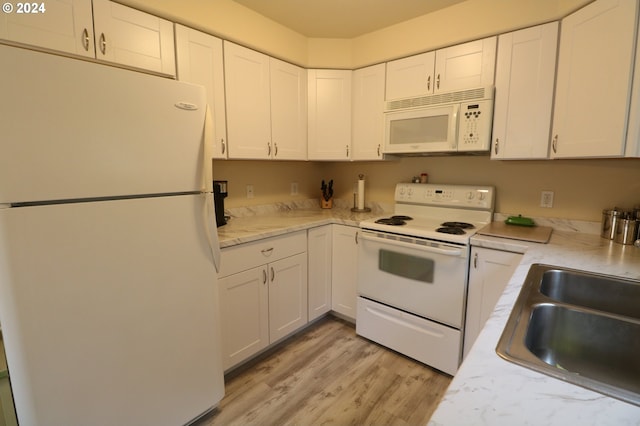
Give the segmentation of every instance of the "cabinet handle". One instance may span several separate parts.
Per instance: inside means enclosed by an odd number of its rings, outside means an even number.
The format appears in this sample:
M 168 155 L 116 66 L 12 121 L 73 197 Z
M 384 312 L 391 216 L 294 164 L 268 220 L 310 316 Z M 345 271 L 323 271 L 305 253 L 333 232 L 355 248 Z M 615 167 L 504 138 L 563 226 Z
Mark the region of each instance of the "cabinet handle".
M 552 148 L 554 153 L 557 153 L 557 147 L 558 135 L 556 134 L 553 139 L 552 144 Z
M 382 145 L 378 144 L 377 149 L 377 156 L 380 157 L 381 153 L 381 146 Z
M 355 235 L 355 243 L 357 246 L 358 242 L 358 234 L 360 233 L 356 232 Z
M 278 153 L 278 150 L 277 143 L 274 143 L 274 157 L 277 157 Z
M 267 274 L 265 269 L 262 270 L 263 278 L 263 285 L 266 284 L 267 280 Z
M 272 255 L 274 248 L 272 247 L 264 249 L 262 249 L 261 252 L 263 255 L 268 257 Z
M 272 143 L 268 142 L 268 155 L 270 158 L 271 154 L 271 144 Z
M 101 33 L 99 41 L 100 49 L 101 52 L 104 56 L 106 53 L 106 38 L 104 34 L 105 33 Z
M 226 145 L 224 139 L 221 139 L 221 148 L 222 154 L 225 154 L 226 149 Z
M 474 256 L 474 269 L 477 269 L 478 261 L 478 253 L 475 253 Z
M 273 282 L 275 277 L 275 272 L 273 267 L 269 268 L 271 269 L 271 282 Z
M 429 92 L 431 89 L 431 77 L 432 76 L 428 75 L 427 82 L 427 88 Z
M 346 156 L 348 159 L 349 155 L 349 145 L 346 145 Z
M 496 138 L 495 142 L 494 149 L 495 154 L 498 154 L 499 148 L 499 138 Z
M 440 90 L 440 74 L 437 75 L 436 85 L 436 89 Z
M 82 32 L 82 43 L 83 47 L 87 52 L 89 49 L 89 36 L 88 31 L 85 27 Z

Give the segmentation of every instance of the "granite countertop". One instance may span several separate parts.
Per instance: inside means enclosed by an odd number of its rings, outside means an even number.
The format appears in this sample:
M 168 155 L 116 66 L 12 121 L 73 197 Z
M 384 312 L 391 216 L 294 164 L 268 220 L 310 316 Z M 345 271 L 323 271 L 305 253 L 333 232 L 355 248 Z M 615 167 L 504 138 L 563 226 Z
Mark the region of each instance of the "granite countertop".
M 443 399 L 429 422 L 430 426 L 443 425 L 556 425 L 578 424 L 583 425 L 640 425 L 640 407 L 600 394 L 505 361 L 496 354 L 495 348 L 530 267 L 534 263 L 542 263 L 636 279 L 640 279 L 640 248 L 625 246 L 601 238 L 597 235 L 563 231 L 554 231 L 549 244 L 526 243 L 494 237 L 472 236 L 472 245 L 524 253 L 523 258 L 470 352 L 454 377 Z
M 231 210 L 231 216 L 226 225 L 218 228 L 218 234 L 221 248 L 223 248 L 297 231 L 328 224 L 342 224 L 350 226 L 359 226 L 360 221 L 384 215 L 385 207 L 378 205 L 372 206 L 372 211 L 367 213 L 354 213 L 347 207 L 335 207 L 331 209 L 324 209 L 308 203 L 297 206 L 286 204 L 243 208 Z

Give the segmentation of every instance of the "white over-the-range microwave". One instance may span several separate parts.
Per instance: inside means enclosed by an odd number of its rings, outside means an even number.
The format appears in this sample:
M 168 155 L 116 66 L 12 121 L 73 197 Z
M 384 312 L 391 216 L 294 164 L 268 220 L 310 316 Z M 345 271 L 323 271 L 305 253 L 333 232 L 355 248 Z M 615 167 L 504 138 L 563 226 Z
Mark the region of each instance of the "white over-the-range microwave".
M 434 153 L 481 152 L 490 150 L 492 123 L 494 86 L 487 86 L 474 89 L 443 93 L 414 98 L 410 98 L 388 101 L 385 106 L 385 140 L 384 153 L 391 154 L 420 155 Z

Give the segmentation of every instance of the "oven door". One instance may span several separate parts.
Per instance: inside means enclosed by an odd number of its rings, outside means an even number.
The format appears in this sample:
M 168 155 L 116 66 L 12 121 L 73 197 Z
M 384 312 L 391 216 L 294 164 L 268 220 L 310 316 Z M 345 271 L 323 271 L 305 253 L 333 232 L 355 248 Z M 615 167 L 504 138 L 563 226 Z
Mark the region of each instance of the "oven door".
M 364 230 L 359 237 L 358 280 L 358 295 L 459 329 L 462 327 L 468 264 L 468 246 L 421 240 L 390 234 L 380 237 L 377 233 Z

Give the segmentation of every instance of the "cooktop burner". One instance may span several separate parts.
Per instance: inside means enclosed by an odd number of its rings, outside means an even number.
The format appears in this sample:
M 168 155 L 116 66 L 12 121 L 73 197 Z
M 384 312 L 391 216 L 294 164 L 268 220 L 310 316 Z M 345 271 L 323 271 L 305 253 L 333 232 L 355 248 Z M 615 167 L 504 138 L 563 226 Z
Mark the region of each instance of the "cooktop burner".
M 464 229 L 469 229 L 474 228 L 474 225 L 464 222 L 457 222 L 453 221 L 455 222 L 445 222 L 440 225 L 443 227 L 452 227 Z
M 436 228 L 436 232 L 458 235 L 462 235 L 466 233 L 461 227 L 451 226 L 444 226 L 437 229 Z
M 401 226 L 406 224 L 405 220 L 394 217 L 389 217 L 391 218 L 382 218 L 375 221 L 375 223 L 394 226 Z
M 406 221 L 407 220 L 413 220 L 413 218 L 409 216 L 403 215 L 395 215 L 390 217 L 392 218 L 390 219 L 397 219 Z

